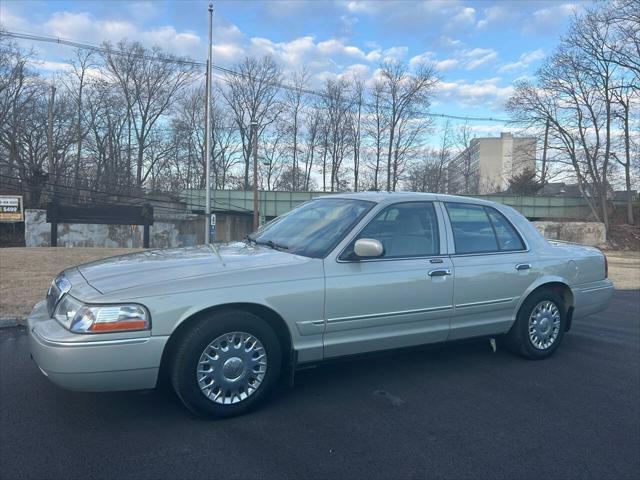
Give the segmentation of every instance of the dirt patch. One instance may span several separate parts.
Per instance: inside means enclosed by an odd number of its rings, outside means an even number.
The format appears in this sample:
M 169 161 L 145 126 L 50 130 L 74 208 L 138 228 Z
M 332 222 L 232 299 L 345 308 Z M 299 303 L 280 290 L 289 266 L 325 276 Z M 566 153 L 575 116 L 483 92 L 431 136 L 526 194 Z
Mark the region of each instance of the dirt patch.
M 609 270 L 609 277 L 612 281 L 616 289 L 621 290 L 635 290 L 640 289 L 640 251 L 605 251 L 608 260 Z
M 44 298 L 51 281 L 58 273 L 67 268 L 83 263 L 111 256 L 124 254 L 140 249 L 108 248 L 53 248 L 42 247 L 38 248 L 0 248 L 0 318 L 23 317 L 29 313 L 35 303 Z

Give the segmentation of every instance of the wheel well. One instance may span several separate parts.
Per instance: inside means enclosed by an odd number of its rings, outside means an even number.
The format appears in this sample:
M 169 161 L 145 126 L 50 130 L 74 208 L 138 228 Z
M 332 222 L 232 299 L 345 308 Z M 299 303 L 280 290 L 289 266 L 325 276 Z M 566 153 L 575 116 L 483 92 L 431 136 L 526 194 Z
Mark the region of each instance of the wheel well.
M 205 309 L 194 314 L 182 321 L 171 334 L 162 354 L 159 376 L 159 382 L 166 381 L 170 359 L 183 334 L 196 322 L 204 316 L 230 310 L 242 310 L 253 314 L 266 321 L 273 330 L 277 337 L 282 351 L 282 356 L 283 366 L 288 365 L 292 351 L 292 344 L 290 331 L 282 317 L 276 312 L 270 308 L 262 305 L 250 303 L 232 303 L 212 307 Z
M 574 308 L 574 296 L 569 286 L 560 282 L 550 282 L 538 286 L 530 295 L 543 290 L 550 290 L 557 294 L 562 298 L 566 311 L 566 316 L 567 320 L 566 331 L 570 330 Z

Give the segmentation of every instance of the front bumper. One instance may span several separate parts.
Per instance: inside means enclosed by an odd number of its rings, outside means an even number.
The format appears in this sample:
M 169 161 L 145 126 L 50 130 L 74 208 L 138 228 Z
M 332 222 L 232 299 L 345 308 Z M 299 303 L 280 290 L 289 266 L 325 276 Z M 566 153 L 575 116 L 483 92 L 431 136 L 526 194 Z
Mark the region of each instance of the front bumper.
M 45 302 L 41 302 L 36 305 L 28 318 L 28 334 L 31 353 L 41 371 L 54 383 L 66 389 L 81 391 L 108 391 L 146 389 L 155 387 L 157 380 L 162 353 L 168 337 L 164 336 L 151 336 L 149 332 L 133 332 L 126 334 L 98 334 L 86 335 L 71 333 L 47 315 Z

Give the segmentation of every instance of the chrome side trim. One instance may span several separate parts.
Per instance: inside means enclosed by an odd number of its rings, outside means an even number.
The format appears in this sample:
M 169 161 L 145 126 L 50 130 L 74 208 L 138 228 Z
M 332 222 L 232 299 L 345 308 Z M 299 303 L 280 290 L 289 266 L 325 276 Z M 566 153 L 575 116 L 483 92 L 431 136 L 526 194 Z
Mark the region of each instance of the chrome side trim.
M 604 285 L 606 286 L 601 286 L 583 289 L 579 287 L 575 287 L 573 288 L 579 289 L 581 293 L 587 293 L 594 292 L 602 290 L 607 290 L 613 288 L 609 285 Z
M 325 324 L 324 320 L 308 320 L 304 321 L 300 321 L 296 322 L 297 329 L 302 336 L 314 335 L 318 335 L 323 333 Z
M 488 305 L 492 305 L 502 303 L 506 303 L 510 302 L 519 297 L 511 297 L 509 298 L 499 299 L 486 301 L 466 303 L 464 304 L 456 304 L 454 308 L 464 308 L 480 306 Z
M 453 308 L 452 304 L 447 306 L 433 307 L 422 309 L 418 309 L 402 311 L 378 313 L 365 315 L 344 317 L 340 317 L 329 319 L 328 318 L 327 323 L 338 323 L 351 321 L 377 318 L 384 317 L 389 317 L 432 312 L 449 310 Z
M 51 340 L 42 336 L 34 327 L 32 330 L 33 335 L 42 343 L 48 346 L 57 347 L 83 347 L 123 345 L 134 344 L 143 344 L 149 342 L 149 337 L 139 338 L 124 339 L 108 340 L 90 341 L 68 342 Z

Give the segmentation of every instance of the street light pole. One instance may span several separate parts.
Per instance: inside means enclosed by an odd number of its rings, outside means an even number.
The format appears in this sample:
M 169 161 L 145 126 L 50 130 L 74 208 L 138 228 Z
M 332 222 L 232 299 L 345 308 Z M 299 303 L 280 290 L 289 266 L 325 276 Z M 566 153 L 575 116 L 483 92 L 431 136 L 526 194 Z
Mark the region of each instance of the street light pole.
M 251 123 L 253 142 L 253 231 L 257 230 L 259 222 L 258 203 L 258 174 L 257 170 L 258 166 L 257 157 L 257 145 L 258 123 L 254 120 L 252 120 Z
M 211 85 L 212 39 L 212 26 L 213 4 L 211 1 L 208 8 L 209 14 L 208 61 L 207 59 L 206 67 L 205 124 L 205 139 L 204 143 L 205 153 L 205 218 L 205 243 L 210 244 L 211 214 L 211 203 L 210 165 L 210 148 L 209 144 L 210 132 L 210 107 Z

